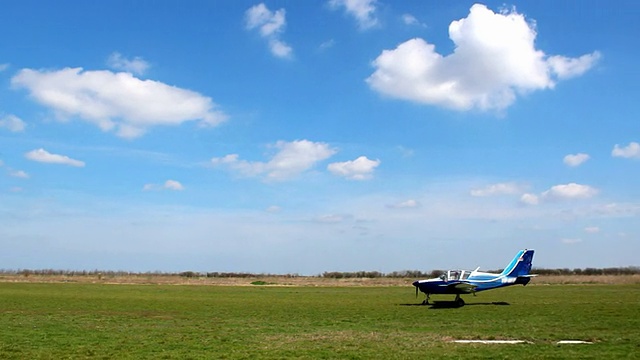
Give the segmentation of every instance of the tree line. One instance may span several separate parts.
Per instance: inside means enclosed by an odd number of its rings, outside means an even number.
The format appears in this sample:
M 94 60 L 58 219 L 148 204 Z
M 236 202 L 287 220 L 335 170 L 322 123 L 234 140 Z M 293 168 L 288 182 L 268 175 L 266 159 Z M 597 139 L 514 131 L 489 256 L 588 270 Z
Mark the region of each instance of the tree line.
M 188 278 L 254 278 L 277 277 L 299 277 L 299 274 L 278 274 L 235 272 L 198 272 L 194 271 L 172 272 L 140 272 L 118 271 L 86 270 L 65 270 L 43 269 L 35 270 L 27 269 L 9 270 L 0 268 L 0 275 L 43 276 L 95 276 L 100 278 L 105 277 L 142 276 L 172 277 L 177 276 Z M 418 270 L 405 270 L 386 273 L 375 271 L 364 271 L 344 272 L 332 271 L 312 276 L 331 279 L 377 278 L 432 278 L 440 276 L 444 271 L 436 270 L 425 272 Z M 573 269 L 565 268 L 552 269 L 536 268 L 532 269 L 531 273 L 541 275 L 636 275 L 640 274 L 640 267 L 632 266 L 630 267 L 590 268 L 577 268 Z M 488 272 L 501 272 L 501 269 Z

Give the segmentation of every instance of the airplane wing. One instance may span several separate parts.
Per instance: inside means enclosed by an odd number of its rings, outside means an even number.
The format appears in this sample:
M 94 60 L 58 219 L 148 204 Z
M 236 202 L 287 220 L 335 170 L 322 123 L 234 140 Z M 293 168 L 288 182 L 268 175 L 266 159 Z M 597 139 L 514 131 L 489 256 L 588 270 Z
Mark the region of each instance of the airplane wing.
M 464 293 L 470 293 L 474 292 L 477 287 L 478 286 L 467 282 L 457 282 L 455 283 L 449 284 L 448 287 L 455 292 Z

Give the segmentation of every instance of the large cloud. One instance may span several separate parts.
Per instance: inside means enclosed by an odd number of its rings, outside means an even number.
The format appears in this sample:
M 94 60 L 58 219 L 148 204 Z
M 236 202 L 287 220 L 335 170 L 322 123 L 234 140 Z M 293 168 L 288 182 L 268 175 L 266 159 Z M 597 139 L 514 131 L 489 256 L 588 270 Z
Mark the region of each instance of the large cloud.
M 238 154 L 230 154 L 223 157 L 217 157 L 211 159 L 212 164 L 216 166 L 226 166 L 244 176 L 254 177 L 255 176 L 263 176 L 268 180 L 281 181 L 293 178 L 310 169 L 318 162 L 327 159 L 336 153 L 335 149 L 331 148 L 328 144 L 320 142 L 314 142 L 307 140 L 297 140 L 292 142 L 278 141 L 273 147 L 278 150 L 272 158 L 266 162 L 252 162 L 239 159 Z
M 205 126 L 214 126 L 225 120 L 226 116 L 222 112 L 215 110 L 215 105 L 210 98 L 196 92 L 172 86 L 156 81 L 139 79 L 127 72 L 95 71 L 85 71 L 81 68 L 66 68 L 61 70 L 51 71 L 23 69 L 12 79 L 12 86 L 20 88 L 26 88 L 35 100 L 53 110 L 61 118 L 75 117 L 96 124 L 104 131 L 115 131 L 119 137 L 132 138 L 140 136 L 150 127 L 158 125 L 178 125 L 187 121 L 196 121 Z
M 576 58 L 560 56 L 548 56 L 535 48 L 536 31 L 534 25 L 527 22 L 524 16 L 514 11 L 495 13 L 482 4 L 476 4 L 471 7 L 468 17 L 451 23 L 449 27 L 449 35 L 455 46 L 454 52 L 446 56 L 437 53 L 434 45 L 417 38 L 402 43 L 396 49 L 383 51 L 373 63 L 375 71 L 366 81 L 376 91 L 392 97 L 464 111 L 476 108 L 482 110 L 499 110 L 507 108 L 515 101 L 517 94 L 538 90 L 553 88 L 558 80 L 581 75 L 592 67 L 601 55 L 596 52 Z

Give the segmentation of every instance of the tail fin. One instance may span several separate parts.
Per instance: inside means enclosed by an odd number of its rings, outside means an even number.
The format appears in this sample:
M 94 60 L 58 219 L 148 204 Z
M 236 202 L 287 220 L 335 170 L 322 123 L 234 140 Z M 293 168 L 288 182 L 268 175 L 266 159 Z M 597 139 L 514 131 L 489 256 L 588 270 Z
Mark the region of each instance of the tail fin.
M 514 258 L 504 270 L 500 275 L 513 276 L 523 276 L 528 275 L 531 269 L 532 265 L 532 261 L 534 253 L 534 250 L 525 249 L 518 252 Z

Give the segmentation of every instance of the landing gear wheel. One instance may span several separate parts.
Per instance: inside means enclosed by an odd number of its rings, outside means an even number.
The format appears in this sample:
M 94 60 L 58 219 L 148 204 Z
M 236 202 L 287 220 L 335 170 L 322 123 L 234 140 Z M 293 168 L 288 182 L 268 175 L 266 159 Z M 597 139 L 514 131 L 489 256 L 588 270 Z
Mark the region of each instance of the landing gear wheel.
M 463 299 L 461 298 L 457 298 L 456 301 L 456 305 L 459 307 L 461 307 L 465 305 L 465 303 Z

